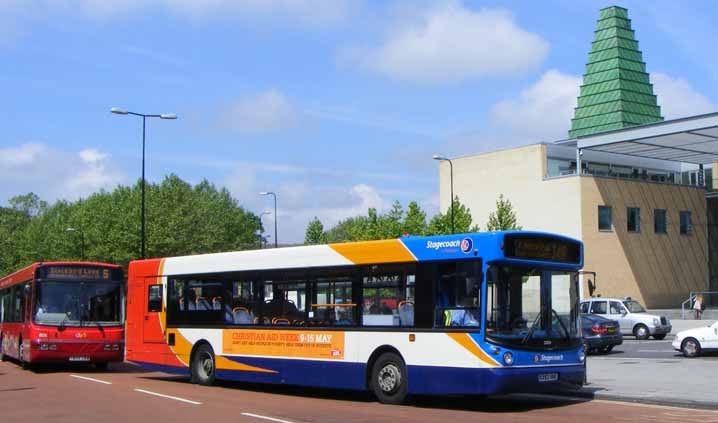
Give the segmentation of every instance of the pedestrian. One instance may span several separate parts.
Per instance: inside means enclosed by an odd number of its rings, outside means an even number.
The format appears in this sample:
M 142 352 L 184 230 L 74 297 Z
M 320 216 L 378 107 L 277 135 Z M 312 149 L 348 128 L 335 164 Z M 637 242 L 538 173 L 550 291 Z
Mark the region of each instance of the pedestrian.
M 700 321 L 702 313 L 705 307 L 703 302 L 703 298 L 702 294 L 697 294 L 694 301 L 693 307 L 695 314 L 695 319 Z

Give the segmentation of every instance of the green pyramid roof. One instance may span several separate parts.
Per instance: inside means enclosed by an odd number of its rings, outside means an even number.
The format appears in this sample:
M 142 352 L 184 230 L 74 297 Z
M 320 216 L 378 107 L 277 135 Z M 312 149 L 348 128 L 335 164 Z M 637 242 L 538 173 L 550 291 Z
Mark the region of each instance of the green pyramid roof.
M 628 18 L 627 9 L 615 6 L 600 9 L 600 14 L 583 80 L 577 105 L 569 134 L 571 138 L 663 120 L 644 62 Z

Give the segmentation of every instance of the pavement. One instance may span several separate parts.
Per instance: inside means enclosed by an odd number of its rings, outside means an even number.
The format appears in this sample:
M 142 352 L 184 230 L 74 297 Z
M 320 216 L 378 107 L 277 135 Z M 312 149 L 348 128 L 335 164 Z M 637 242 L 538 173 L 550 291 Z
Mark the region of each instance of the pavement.
M 639 341 L 632 337 L 625 337 L 623 345 L 616 347 L 612 353 L 605 355 L 592 355 L 588 357 L 587 364 L 588 383 L 580 392 L 570 392 L 565 394 L 588 398 L 636 402 L 718 410 L 718 354 L 708 355 L 693 359 L 686 358 L 672 348 L 671 343 L 676 332 L 692 328 L 711 325 L 715 321 L 673 320 L 673 332 L 663 341 L 652 340 Z
M 414 422 L 418 423 L 475 421 L 523 423 L 602 423 L 608 420 L 641 423 L 699 421 L 703 423 L 718 423 L 718 410 L 691 410 L 661 406 L 554 396 L 511 395 L 481 398 L 473 397 L 417 397 L 400 406 L 379 404 L 367 392 L 312 389 L 297 387 L 223 382 L 211 387 L 193 385 L 185 378 L 144 370 L 128 363 L 114 364 L 106 371 L 96 371 L 90 367 L 74 366 L 47 367 L 25 372 L 15 362 L 0 363 L 0 406 L 3 422 L 103 423 L 148 422 L 210 422 L 219 421 L 253 423 L 317 423 Z

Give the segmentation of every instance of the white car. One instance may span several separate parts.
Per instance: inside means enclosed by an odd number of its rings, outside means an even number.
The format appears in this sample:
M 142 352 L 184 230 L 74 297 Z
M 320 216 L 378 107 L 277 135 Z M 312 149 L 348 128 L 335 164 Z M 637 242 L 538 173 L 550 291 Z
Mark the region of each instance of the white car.
M 696 357 L 700 355 L 704 352 L 713 351 L 718 351 L 718 321 L 709 326 L 696 328 L 682 331 L 677 334 L 672 343 L 673 348 L 678 351 L 682 352 L 685 357 Z

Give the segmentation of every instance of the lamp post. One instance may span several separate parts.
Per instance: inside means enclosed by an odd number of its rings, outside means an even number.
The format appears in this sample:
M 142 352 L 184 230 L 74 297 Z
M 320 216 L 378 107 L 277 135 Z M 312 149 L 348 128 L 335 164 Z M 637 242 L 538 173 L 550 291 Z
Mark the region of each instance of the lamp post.
M 81 254 L 81 260 L 83 261 L 85 260 L 84 247 L 84 231 L 81 230 L 83 229 L 77 229 L 73 227 L 69 227 L 64 230 L 67 232 L 79 232 L 80 234 L 81 246 L 80 250 Z
M 274 236 L 275 248 L 278 248 L 277 224 L 277 198 L 275 192 L 270 192 L 264 191 L 259 193 L 259 195 L 272 195 L 274 199 Z
M 450 166 L 450 191 L 451 195 L 450 199 L 451 227 L 451 233 L 453 234 L 455 233 L 454 220 L 454 206 L 453 183 L 453 165 L 452 161 L 448 158 L 443 156 L 438 155 L 434 155 L 432 159 L 439 161 L 447 161 Z
M 264 211 L 259 214 L 260 224 L 262 221 L 262 217 L 267 214 L 271 214 L 271 212 L 267 211 Z M 261 250 L 262 248 L 262 231 L 260 231 L 259 234 L 259 246 Z
M 142 117 L 142 166 L 141 189 L 141 259 L 145 259 L 145 146 L 146 118 L 158 118 L 168 120 L 173 120 L 177 119 L 177 114 L 145 114 L 133 112 L 117 108 L 111 108 L 111 113 L 122 115 L 132 115 Z

